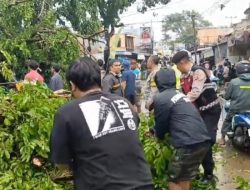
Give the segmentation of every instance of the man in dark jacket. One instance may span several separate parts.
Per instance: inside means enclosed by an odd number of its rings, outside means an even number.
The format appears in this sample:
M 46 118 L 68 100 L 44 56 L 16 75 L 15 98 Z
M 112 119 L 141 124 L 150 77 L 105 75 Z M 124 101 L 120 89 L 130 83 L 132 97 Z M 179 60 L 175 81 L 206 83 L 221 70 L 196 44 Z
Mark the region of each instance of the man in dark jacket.
M 172 61 L 176 64 L 178 69 L 180 70 L 183 75 L 181 81 L 182 91 L 186 94 L 189 99 L 196 107 L 199 111 L 206 125 L 208 131 L 211 138 L 211 145 L 210 149 L 207 154 L 202 163 L 204 170 L 204 175 L 202 180 L 204 184 L 206 184 L 212 181 L 214 176 L 213 177 L 213 172 L 215 164 L 214 165 L 212 146 L 216 143 L 217 127 L 221 112 L 220 102 L 218 98 L 213 84 L 210 80 L 208 75 L 205 69 L 201 66 L 193 65 L 191 58 L 187 51 L 179 51 L 173 56 Z
M 172 190 L 180 189 L 185 190 L 189 190 L 191 180 L 195 178 L 197 174 L 199 166 L 209 149 L 209 143 L 210 139 L 205 125 L 198 111 L 185 95 L 176 91 L 176 79 L 174 70 L 170 69 L 162 69 L 156 73 L 155 80 L 159 93 L 155 95 L 153 100 L 155 119 L 155 128 L 150 130 L 160 139 L 163 139 L 166 133 L 169 133 L 170 138 L 170 142 L 176 150 L 175 154 L 169 165 L 169 189 Z
M 230 102 L 230 106 L 229 111 L 226 117 L 221 131 L 222 135 L 221 144 L 225 144 L 225 137 L 227 133 L 231 130 L 232 117 L 237 113 L 241 112 L 248 111 L 250 110 L 250 100 L 249 102 L 250 94 L 250 63 L 247 61 L 242 61 L 236 65 L 236 71 L 238 75 L 238 78 L 232 80 L 229 84 L 224 97 L 227 100 L 231 100 Z

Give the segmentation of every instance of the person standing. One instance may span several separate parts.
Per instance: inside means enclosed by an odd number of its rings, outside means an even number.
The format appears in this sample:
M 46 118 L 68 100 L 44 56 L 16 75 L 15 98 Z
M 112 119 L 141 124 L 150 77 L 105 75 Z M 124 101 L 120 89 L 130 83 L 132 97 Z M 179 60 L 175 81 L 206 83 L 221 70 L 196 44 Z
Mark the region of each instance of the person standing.
M 169 190 L 189 190 L 191 181 L 197 177 L 199 166 L 210 148 L 210 138 L 204 122 L 196 108 L 184 94 L 176 91 L 176 79 L 174 70 L 170 69 L 161 69 L 156 73 L 155 80 L 159 93 L 155 95 L 153 100 L 154 104 L 155 127 L 149 131 L 154 134 L 160 139 L 164 139 L 166 133 L 169 133 L 170 143 L 175 149 L 174 154 L 168 166 L 169 180 Z
M 211 81 L 215 79 L 215 77 L 212 70 L 211 70 L 209 62 L 206 61 L 206 63 L 205 61 L 203 65 L 206 70 L 209 77 Z
M 176 89 L 179 90 L 181 89 L 180 78 L 181 80 L 181 73 L 177 68 L 176 64 L 173 64 L 172 68 L 175 72 L 176 78 Z
M 157 55 L 153 55 L 149 57 L 147 64 L 147 69 L 149 70 L 150 74 L 149 73 L 148 77 L 146 81 L 145 96 L 146 103 L 145 106 L 146 110 L 147 108 L 150 112 L 153 108 L 153 97 L 158 91 L 154 78 L 157 71 L 158 73 L 159 69 L 159 65 L 158 65 L 160 60 L 158 56 Z
M 124 94 L 126 99 L 133 105 L 135 105 L 136 91 L 135 83 L 136 77 L 136 76 L 132 70 L 130 68 L 130 62 L 129 60 L 125 60 L 123 63 L 123 66 L 124 70 L 122 74 L 122 87 L 124 90 Z
M 101 79 L 99 66 L 90 58 L 84 57 L 72 64 L 67 72 L 67 79 L 70 84 L 72 95 L 76 99 L 60 107 L 55 116 L 51 137 L 51 156 L 52 162 L 58 166 L 67 167 L 73 170 L 75 190 L 153 190 L 152 178 L 150 169 L 145 159 L 144 152 L 140 141 L 138 135 L 139 117 L 133 110 L 127 100 L 119 96 L 101 91 Z
M 217 83 L 216 83 L 218 80 L 219 79 L 215 77 L 210 65 L 209 62 L 205 61 L 207 62 L 204 62 L 203 66 L 208 75 L 208 77 L 209 77 L 211 82 L 214 86 L 214 87 L 217 92 L 218 87 L 217 89 Z
M 103 92 L 108 92 L 114 94 L 116 94 L 120 96 L 124 97 L 124 93 L 122 88 L 121 77 L 121 62 L 120 64 L 119 60 L 110 60 L 109 65 L 109 73 L 105 75 L 102 81 L 102 88 Z
M 103 79 L 103 77 L 104 77 L 106 72 L 104 66 L 104 61 L 102 59 L 98 59 L 97 62 L 100 68 L 101 72 L 101 79 Z
M 60 74 L 59 75 L 60 70 L 60 66 L 55 64 L 55 66 L 54 64 L 51 68 L 52 77 L 49 84 L 49 88 L 54 91 L 60 90 L 64 88 L 64 85 L 63 80 Z
M 216 75 L 217 73 L 217 77 L 219 80 L 219 84 L 220 86 L 224 84 L 224 66 L 220 64 L 217 69 Z
M 37 61 L 33 60 L 29 60 L 29 70 L 30 70 L 25 76 L 24 80 L 26 80 L 32 82 L 37 82 L 44 83 L 44 78 L 38 73 L 39 67 L 39 63 Z
M 224 74 L 223 72 L 224 84 L 225 84 L 229 82 L 230 82 L 229 74 L 230 70 L 230 67 L 226 61 L 224 64 Z
M 208 131 L 211 138 L 211 145 L 209 150 L 207 154 L 202 163 L 204 170 L 204 175 L 202 181 L 205 183 L 209 183 L 213 178 L 213 172 L 215 164 L 214 164 L 212 147 L 216 143 L 217 127 L 221 112 L 221 108 L 219 98 L 218 98 L 213 84 L 212 84 L 206 71 L 203 67 L 197 66 L 193 64 L 189 55 L 187 51 L 178 51 L 173 57 L 172 61 L 176 64 L 178 69 L 180 70 L 183 75 L 182 80 L 181 78 L 182 91 L 186 94 L 189 99 L 196 107 L 199 111 L 206 125 Z
M 134 59 L 132 59 L 131 62 L 131 68 L 134 73 L 136 77 L 136 81 L 135 83 L 136 89 L 136 93 L 135 104 L 137 109 L 137 113 L 140 113 L 141 111 L 141 88 L 142 90 L 141 83 L 141 72 L 139 68 L 138 69 L 138 64 L 136 60 Z

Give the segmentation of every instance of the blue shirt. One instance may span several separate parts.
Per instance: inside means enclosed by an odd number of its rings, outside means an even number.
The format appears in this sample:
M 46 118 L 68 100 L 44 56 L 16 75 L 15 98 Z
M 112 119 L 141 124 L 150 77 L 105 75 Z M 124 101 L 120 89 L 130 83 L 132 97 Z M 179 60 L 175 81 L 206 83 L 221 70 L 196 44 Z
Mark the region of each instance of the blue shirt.
M 138 69 L 133 70 L 133 72 L 136 76 L 136 80 L 140 80 L 141 71 L 137 68 Z
M 136 77 L 132 70 L 125 70 L 122 74 L 122 81 L 126 81 L 125 95 L 135 95 L 135 89 L 136 91 L 135 82 Z

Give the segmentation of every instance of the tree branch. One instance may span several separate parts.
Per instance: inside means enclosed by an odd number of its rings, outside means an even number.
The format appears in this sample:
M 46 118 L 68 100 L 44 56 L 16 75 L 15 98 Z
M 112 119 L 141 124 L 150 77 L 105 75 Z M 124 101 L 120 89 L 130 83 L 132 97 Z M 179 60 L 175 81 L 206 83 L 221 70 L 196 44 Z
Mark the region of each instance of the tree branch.
M 38 17 L 39 19 L 41 17 L 44 10 L 45 4 L 45 0 L 43 0 L 41 9 L 39 14 Z
M 107 31 L 108 30 L 103 29 L 105 30 L 100 31 L 88 36 L 84 36 L 80 34 L 75 33 L 77 34 L 73 34 L 84 39 L 92 39 L 93 37 L 98 35 Z
M 15 6 L 23 3 L 30 2 L 32 1 L 30 0 L 18 0 L 20 1 L 16 1 L 8 5 L 9 9 L 10 8 L 13 6 Z

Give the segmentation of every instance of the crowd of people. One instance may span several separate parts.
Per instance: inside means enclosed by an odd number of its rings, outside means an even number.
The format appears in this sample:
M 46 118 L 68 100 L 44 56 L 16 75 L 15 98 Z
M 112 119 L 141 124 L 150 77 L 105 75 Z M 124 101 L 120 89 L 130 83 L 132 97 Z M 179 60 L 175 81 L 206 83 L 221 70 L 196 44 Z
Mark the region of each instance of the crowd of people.
M 216 71 L 212 71 L 208 62 L 200 66 L 194 64 L 188 52 L 183 50 L 176 53 L 172 58 L 172 65 L 161 67 L 159 57 L 155 55 L 149 57 L 146 64 L 148 72 L 144 87 L 142 86 L 140 66 L 135 59 L 122 62 L 118 59 L 110 60 L 107 67 L 103 70 L 103 62 L 98 59 L 98 63 L 87 57 L 81 58 L 73 63 L 67 71 L 66 78 L 69 83 L 72 94 L 75 99 L 60 108 L 55 117 L 51 138 L 51 159 L 55 164 L 69 167 L 73 172 L 76 189 L 106 189 L 111 190 L 124 189 L 153 190 L 152 177 L 138 135 L 139 119 L 138 115 L 141 111 L 141 93 L 145 99 L 145 108 L 155 116 L 155 126 L 144 135 L 164 139 L 165 133 L 169 135 L 170 143 L 175 150 L 166 172 L 169 176 L 169 190 L 189 190 L 191 181 L 199 175 L 199 167 L 202 166 L 204 172 L 201 179 L 201 183 L 208 184 L 214 180 L 214 164 L 212 148 L 217 139 L 218 124 L 221 113 L 220 99 L 213 82 L 215 78 L 223 75 L 223 82 L 230 82 L 226 90 L 225 99 L 231 100 L 231 107 L 222 128 L 222 140 L 221 144 L 225 144 L 225 136 L 231 130 L 230 125 L 233 115 L 240 110 L 247 110 L 250 106 L 244 99 L 250 97 L 250 65 L 248 61 L 241 62 L 233 67 L 226 61 L 222 73 L 220 65 Z M 61 83 L 62 79 L 59 74 L 60 68 L 55 65 L 51 70 L 53 75 L 48 86 L 54 91 L 64 87 Z M 39 65 L 34 61 L 30 63 L 30 71 L 24 78 L 28 80 L 37 80 L 44 83 L 43 77 L 38 73 Z M 237 74 L 232 78 L 230 73 L 233 68 Z

